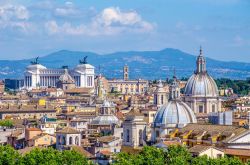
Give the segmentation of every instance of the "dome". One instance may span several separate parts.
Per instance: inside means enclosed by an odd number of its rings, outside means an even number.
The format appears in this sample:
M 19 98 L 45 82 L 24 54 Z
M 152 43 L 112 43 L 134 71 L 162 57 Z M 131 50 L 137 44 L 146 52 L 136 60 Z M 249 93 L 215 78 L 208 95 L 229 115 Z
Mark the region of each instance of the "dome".
M 102 103 L 101 107 L 106 108 L 110 108 L 115 107 L 115 104 L 112 102 L 105 100 L 104 99 L 103 105 Z
M 112 124 L 118 125 L 119 123 L 119 121 L 117 117 L 113 115 L 100 115 L 102 116 L 98 116 L 94 118 L 91 122 L 91 124 L 96 125 L 114 125 Z
M 202 53 L 202 49 L 200 47 L 200 53 L 196 61 L 196 70 L 194 74 L 190 77 L 186 85 L 184 94 L 187 96 L 209 97 L 217 97 L 218 95 L 218 89 L 216 84 L 212 77 L 207 73 L 206 66 L 206 60 L 203 55 Z
M 46 69 L 46 67 L 40 64 L 32 64 L 26 67 L 28 68 L 25 69 L 29 70 L 33 70 Z
M 216 84 L 212 77 L 207 73 L 194 73 L 189 79 L 186 85 L 184 94 L 187 96 L 192 96 L 209 97 L 217 97 L 218 95 L 218 89 Z
M 197 121 L 194 113 L 187 104 L 179 100 L 170 100 L 168 103 L 163 105 L 157 112 L 155 116 L 154 122 L 154 126 L 177 127 L 182 127 L 189 123 L 196 123 Z
M 66 68 L 64 74 L 63 74 L 59 77 L 59 81 L 61 81 L 63 83 L 74 83 L 75 81 L 74 80 L 69 74 L 67 69 Z

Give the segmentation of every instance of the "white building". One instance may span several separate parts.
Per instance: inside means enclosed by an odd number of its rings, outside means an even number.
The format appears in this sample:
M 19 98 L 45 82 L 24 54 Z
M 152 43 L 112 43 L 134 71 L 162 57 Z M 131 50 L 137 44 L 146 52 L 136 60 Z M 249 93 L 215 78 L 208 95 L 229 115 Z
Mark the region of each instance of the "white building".
M 67 148 L 67 147 L 76 146 L 80 146 L 81 144 L 81 136 L 80 132 L 79 132 L 73 128 L 69 127 L 65 127 L 65 128 L 61 130 L 56 132 L 56 149 L 61 150 L 63 150 Z
M 147 123 L 144 121 L 144 117 L 143 116 L 133 115 L 128 115 L 123 123 L 123 146 L 133 147 L 139 147 L 144 145 L 146 140 L 146 127 Z
M 65 69 L 61 68 L 62 69 L 49 69 L 42 65 L 38 63 L 37 58 L 36 61 L 32 62 L 31 63 L 26 69 L 24 73 L 24 86 L 26 89 L 30 89 L 40 87 L 56 87 L 58 80 L 59 82 L 59 77 L 65 73 Z M 91 65 L 86 62 L 86 58 L 85 56 L 84 60 L 80 60 L 80 64 L 75 67 L 74 69 L 69 69 L 69 73 L 71 77 L 75 80 L 75 83 L 76 87 L 94 87 L 94 74 L 95 74 L 94 70 L 94 66 Z

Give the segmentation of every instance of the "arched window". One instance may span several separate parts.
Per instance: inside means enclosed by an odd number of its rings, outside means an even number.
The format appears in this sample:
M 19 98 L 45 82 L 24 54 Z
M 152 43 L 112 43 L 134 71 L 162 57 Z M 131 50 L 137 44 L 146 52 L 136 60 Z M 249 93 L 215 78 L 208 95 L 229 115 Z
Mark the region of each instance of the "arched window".
M 143 144 L 143 131 L 141 130 L 139 130 L 139 145 L 142 146 Z
M 64 145 L 65 145 L 66 140 L 64 135 L 61 139 L 62 139 L 62 140 L 61 144 Z
M 61 144 L 61 137 L 59 136 L 57 136 L 57 140 L 59 145 Z
M 78 145 L 79 145 L 79 139 L 77 135 L 75 138 L 75 144 Z
M 201 105 L 199 105 L 199 113 L 203 113 L 203 106 Z
M 160 135 L 159 130 L 157 130 L 156 133 L 156 137 L 159 137 Z
M 73 138 L 71 137 L 69 137 L 69 145 L 72 145 Z
M 130 142 L 130 130 L 128 128 L 126 131 L 127 138 L 126 136 L 126 142 Z
M 215 111 L 216 107 L 215 109 L 215 104 L 213 104 L 212 107 L 212 112 L 216 112 Z

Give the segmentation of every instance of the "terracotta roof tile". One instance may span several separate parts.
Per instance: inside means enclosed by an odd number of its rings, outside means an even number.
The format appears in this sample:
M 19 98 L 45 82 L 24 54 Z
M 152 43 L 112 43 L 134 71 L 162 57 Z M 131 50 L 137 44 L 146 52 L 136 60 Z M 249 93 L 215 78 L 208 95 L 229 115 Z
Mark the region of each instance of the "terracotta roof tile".
M 79 132 L 75 129 L 70 127 L 67 127 L 63 128 L 63 129 L 56 132 L 56 133 L 69 134 L 79 134 Z
M 225 149 L 225 154 L 229 155 L 240 156 L 245 156 L 250 157 L 250 150 L 248 149 Z

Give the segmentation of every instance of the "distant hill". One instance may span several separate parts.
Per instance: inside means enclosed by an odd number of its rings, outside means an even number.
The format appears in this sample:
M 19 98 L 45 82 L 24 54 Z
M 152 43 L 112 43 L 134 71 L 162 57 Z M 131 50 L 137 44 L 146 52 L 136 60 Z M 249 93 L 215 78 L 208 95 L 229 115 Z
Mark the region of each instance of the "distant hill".
M 111 78 L 122 78 L 122 68 L 126 63 L 130 68 L 130 78 L 159 79 L 164 79 L 173 75 L 173 68 L 175 68 L 177 76 L 180 78 L 183 77 L 188 77 L 195 71 L 195 66 L 196 56 L 186 53 L 176 49 L 169 48 L 159 51 L 138 51 L 118 52 L 110 54 L 100 55 L 95 53 L 89 52 L 83 52 L 63 50 L 49 54 L 40 58 L 39 61 L 41 64 L 49 68 L 59 68 L 64 65 L 67 65 L 71 68 L 75 67 L 84 56 L 88 56 L 88 62 L 96 67 L 96 73 L 98 73 L 100 64 L 101 71 L 106 77 Z M 216 78 L 221 78 L 244 79 L 250 76 L 250 63 L 234 62 L 225 62 L 207 58 L 207 69 L 212 76 Z M 31 59 L 24 60 L 0 60 L 0 79 L 9 78 L 22 78 L 25 67 L 30 64 Z

